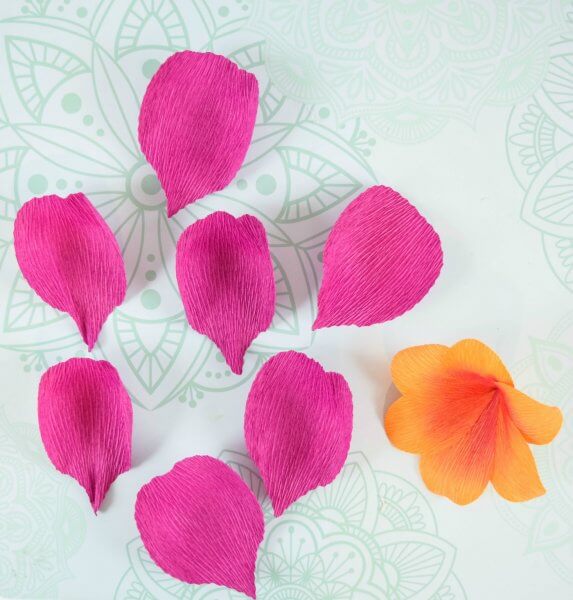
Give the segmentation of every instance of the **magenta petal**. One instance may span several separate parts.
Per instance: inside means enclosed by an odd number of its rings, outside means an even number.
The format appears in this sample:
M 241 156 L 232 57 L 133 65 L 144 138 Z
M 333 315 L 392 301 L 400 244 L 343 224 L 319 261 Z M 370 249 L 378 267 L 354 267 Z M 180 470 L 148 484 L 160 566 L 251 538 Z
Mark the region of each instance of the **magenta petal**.
M 87 358 L 74 358 L 49 368 L 41 378 L 38 396 L 38 413 L 40 432 L 47 454 L 57 470 L 76 479 L 88 494 L 93 510 L 97 512 L 110 486 L 118 475 L 131 468 L 132 404 L 115 368 L 106 361 L 97 361 Z
M 35 292 L 47 303 L 57 309 L 68 313 L 75 321 L 88 348 L 92 349 L 105 321 L 114 308 L 122 303 L 126 292 L 126 276 L 121 252 L 110 228 L 85 196 L 79 192 L 64 198 L 52 195 L 32 199 L 24 204 L 17 214 L 14 227 L 14 243 L 17 260 L 24 277 Z
M 332 482 L 341 470 L 348 454 L 352 431 L 353 410 L 351 393 L 345 378 L 337 373 L 325 372 L 320 364 L 301 353 L 290 351 L 277 354 L 267 361 L 257 374 L 249 394 L 244 417 L 244 429 L 247 448 L 262 477 L 276 516 L 280 515 L 294 502 L 309 491 Z
M 439 236 L 414 206 L 393 189 L 383 186 L 374 186 L 361 193 L 341 214 L 328 237 L 323 255 L 324 273 L 318 299 L 318 315 L 312 329 L 341 325 L 365 326 L 392 320 L 409 310 L 424 298 L 438 277 L 443 263 L 443 255 Z
M 144 546 L 158 566 L 171 576 L 188 583 L 197 584 L 213 583 L 231 588 L 255 598 L 255 567 L 257 551 L 264 534 L 264 519 L 262 510 L 255 496 L 239 476 L 223 462 L 208 456 L 195 456 L 178 462 L 168 473 L 154 478 L 139 490 L 135 508 L 135 518 Z
M 241 69 L 226 57 L 210 53 L 183 51 L 171 56 L 163 63 L 148 85 L 141 107 L 138 133 L 142 151 L 155 170 L 167 197 L 167 212 L 170 217 L 188 204 L 227 186 L 241 167 L 252 137 L 258 105 L 258 83 L 255 76 Z
M 219 348 L 233 372 L 241 374 L 245 352 L 255 337 L 270 326 L 274 315 L 275 295 L 275 285 L 272 259 L 263 225 L 253 216 L 245 215 L 237 219 L 226 212 L 216 212 L 186 228 L 177 243 L 176 264 L 176 275 L 187 318 L 193 329 L 209 337 Z

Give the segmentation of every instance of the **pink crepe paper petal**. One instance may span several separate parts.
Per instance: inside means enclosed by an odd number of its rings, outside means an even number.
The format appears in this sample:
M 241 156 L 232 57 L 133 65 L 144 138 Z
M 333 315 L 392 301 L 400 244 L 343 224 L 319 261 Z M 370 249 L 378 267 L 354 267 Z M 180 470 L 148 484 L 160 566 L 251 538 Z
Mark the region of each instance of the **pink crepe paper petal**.
M 14 227 L 14 243 L 17 260 L 24 277 L 35 292 L 47 303 L 57 309 L 66 312 L 74 319 L 89 350 L 93 348 L 104 322 L 115 307 L 122 303 L 126 293 L 126 276 L 121 252 L 111 230 L 83 193 L 76 193 L 64 198 L 52 195 L 32 199 L 24 204 L 17 214 Z
M 257 551 L 264 534 L 264 519 L 262 510 L 255 496 L 239 476 L 223 462 L 208 456 L 196 456 L 179 461 L 168 473 L 154 478 L 139 490 L 135 508 L 135 518 L 144 546 L 158 566 L 171 576 L 191 584 L 215 584 L 228 587 L 255 598 L 255 567 Z
M 275 285 L 272 261 L 264 227 L 255 217 L 248 215 L 236 218 L 226 212 L 216 212 L 186 228 L 177 243 L 176 262 L 176 275 L 187 318 L 193 329 L 209 337 L 219 348 L 233 372 L 241 374 L 245 352 L 255 337 L 270 326 L 274 315 L 275 295 Z
M 117 476 L 131 468 L 131 447 L 133 414 L 131 401 L 115 368 L 108 361 L 97 361 L 87 358 L 74 358 L 50 367 L 41 378 L 38 396 L 38 414 L 41 437 L 49 458 L 57 470 L 76 479 L 86 491 L 96 514 L 110 486 Z
M 275 515 L 279 516 L 296 500 L 311 490 L 331 483 L 342 469 L 348 453 L 351 439 L 353 414 L 352 396 L 347 383 L 342 375 L 332 372 L 325 372 L 320 364 L 301 353 L 290 351 L 280 353 L 268 360 L 256 376 L 248 397 L 244 420 L 244 431 L 247 448 L 251 457 L 258 468 L 273 506 Z
M 318 299 L 318 315 L 312 329 L 343 325 L 365 326 L 392 320 L 409 310 L 424 298 L 438 277 L 443 263 L 443 255 L 439 236 L 414 206 L 393 189 L 383 186 L 374 186 L 361 193 L 341 214 L 328 237 L 324 252 L 324 273 Z
M 138 134 L 142 151 L 155 170 L 167 197 L 167 216 L 172 216 L 188 204 L 227 186 L 241 167 L 252 137 L 258 105 L 258 82 L 254 75 L 239 68 L 224 56 L 208 53 L 182 51 L 171 56 L 160 67 L 148 85 L 141 107 Z

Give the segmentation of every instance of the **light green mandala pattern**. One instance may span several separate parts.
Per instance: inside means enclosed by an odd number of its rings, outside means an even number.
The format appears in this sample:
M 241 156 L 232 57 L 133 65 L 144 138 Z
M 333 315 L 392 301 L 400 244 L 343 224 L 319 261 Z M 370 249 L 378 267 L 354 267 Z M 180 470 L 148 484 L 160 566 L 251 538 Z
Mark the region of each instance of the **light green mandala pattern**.
M 75 553 L 85 540 L 85 520 L 80 508 L 67 495 L 69 480 L 56 473 L 46 458 L 34 428 L 26 424 L 10 423 L 3 412 L 0 408 L 0 598 L 55 598 L 59 582 L 71 576 L 68 567 L 68 558 Z
M 507 503 L 496 497 L 499 511 L 515 529 L 524 535 L 523 553 L 541 554 L 558 576 L 573 585 L 573 361 L 573 314 L 568 314 L 554 327 L 546 340 L 532 339 L 532 353 L 513 369 L 522 390 L 541 402 L 561 407 L 564 418 L 564 425 L 557 438 L 548 446 L 532 446 L 542 480 L 547 490 L 546 495 L 524 504 Z
M 362 188 L 375 182 L 366 159 L 374 142 L 356 118 L 339 128 L 328 106 L 301 103 L 288 97 L 267 78 L 267 47 L 260 35 L 243 30 L 251 9 L 247 3 L 194 0 L 57 1 L 14 2 L 20 13 L 0 20 L 0 46 L 6 49 L 6 60 L 0 64 L 0 305 L 1 348 L 20 353 L 24 370 L 43 370 L 50 365 L 85 351 L 71 318 L 45 305 L 21 278 L 12 249 L 13 220 L 18 207 L 30 197 L 50 193 L 62 195 L 77 191 L 86 193 L 113 229 L 123 252 L 129 282 L 126 302 L 108 319 L 94 353 L 114 362 L 136 403 L 150 410 L 175 400 L 194 407 L 210 394 L 232 389 L 249 379 L 268 355 L 282 349 L 303 349 L 310 345 L 322 244 L 337 215 Z M 161 62 L 174 51 L 184 48 L 219 51 L 258 76 L 261 90 L 260 107 L 252 145 L 242 170 L 223 194 L 213 196 L 168 220 L 165 213 L 165 198 L 157 178 L 140 153 L 136 132 L 139 106 L 147 84 Z M 270 331 L 259 337 L 247 356 L 243 377 L 233 375 L 211 342 L 188 327 L 174 277 L 175 244 L 182 230 L 199 217 L 220 209 L 237 213 L 253 213 L 265 224 L 274 261 L 278 296 L 276 315 Z
M 238 472 L 256 494 L 265 512 L 266 528 L 265 538 L 259 551 L 256 574 L 257 596 L 261 600 L 368 600 L 423 598 L 430 600 L 458 600 L 466 598 L 464 590 L 453 571 L 455 549 L 438 535 L 434 516 L 427 502 L 417 489 L 403 479 L 392 474 L 374 471 L 362 453 L 351 453 L 342 472 L 331 486 L 313 491 L 290 507 L 280 518 L 275 519 L 258 473 L 246 456 L 225 450 L 220 458 Z M 243 595 L 211 586 L 189 586 L 169 577 L 155 565 L 137 537 L 127 545 L 130 566 L 116 590 L 115 600 L 242 599 Z
M 508 123 L 506 140 L 508 156 L 515 176 L 524 190 L 522 217 L 527 223 L 541 232 L 545 255 L 554 273 L 569 290 L 573 291 L 573 65 L 573 36 L 562 38 L 550 47 L 551 58 L 546 75 L 540 88 L 532 97 L 515 107 Z
M 359 116 L 385 138 L 400 142 L 414 142 L 434 136 L 451 118 L 473 124 L 480 109 L 487 104 L 511 105 L 532 93 L 542 79 L 547 63 L 546 43 L 565 27 L 564 3 L 560 0 L 357 0 L 254 0 L 254 6 L 248 25 L 269 40 L 267 66 L 272 82 L 286 95 L 304 102 L 326 102 L 335 110 L 340 122 Z

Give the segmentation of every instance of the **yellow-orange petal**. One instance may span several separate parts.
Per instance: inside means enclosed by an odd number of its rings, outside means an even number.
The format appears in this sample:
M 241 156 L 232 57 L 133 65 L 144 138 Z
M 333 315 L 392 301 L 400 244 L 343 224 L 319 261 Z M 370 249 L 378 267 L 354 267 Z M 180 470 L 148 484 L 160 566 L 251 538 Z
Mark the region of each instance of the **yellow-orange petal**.
M 448 351 L 447 346 L 435 344 L 429 345 L 420 345 L 407 348 L 397 353 L 394 357 L 391 364 L 391 373 L 394 384 L 403 394 L 407 394 L 411 392 L 421 394 L 428 386 L 430 377 L 440 373 L 443 361 Z
M 445 364 L 447 368 L 453 371 L 471 372 L 479 375 L 482 377 L 504 383 L 512 386 L 513 382 L 511 376 L 499 356 L 490 348 L 479 340 L 471 339 L 464 339 L 452 346 L 449 350 L 445 359 Z
M 497 492 L 508 500 L 516 502 L 525 501 L 543 495 L 546 491 L 540 480 L 534 458 L 528 444 L 512 421 L 506 407 L 502 405 L 499 412 L 497 437 L 492 482 Z
M 450 389 L 446 386 L 436 395 L 411 395 L 401 397 L 388 408 L 384 422 L 386 433 L 392 444 L 404 451 L 422 454 L 439 452 L 456 444 L 474 425 L 493 397 L 493 392 L 474 396 L 458 396 L 450 394 Z
M 499 388 L 503 391 L 509 416 L 527 442 L 537 444 L 547 444 L 556 436 L 562 426 L 563 418 L 561 411 L 558 407 L 543 404 L 535 400 L 511 386 L 499 383 Z
M 429 454 L 423 454 L 420 461 L 420 472 L 427 487 L 433 492 L 447 497 L 458 504 L 465 505 L 477 499 L 482 493 L 491 477 L 493 472 L 497 431 L 497 417 L 499 402 L 498 398 L 494 396 L 470 430 L 453 446 L 442 451 Z
M 406 452 L 417 453 L 427 452 L 431 450 L 431 443 L 426 434 L 426 425 L 427 419 L 424 418 L 427 402 L 422 398 L 399 397 L 388 409 L 385 416 L 384 424 L 387 435 L 393 445 Z

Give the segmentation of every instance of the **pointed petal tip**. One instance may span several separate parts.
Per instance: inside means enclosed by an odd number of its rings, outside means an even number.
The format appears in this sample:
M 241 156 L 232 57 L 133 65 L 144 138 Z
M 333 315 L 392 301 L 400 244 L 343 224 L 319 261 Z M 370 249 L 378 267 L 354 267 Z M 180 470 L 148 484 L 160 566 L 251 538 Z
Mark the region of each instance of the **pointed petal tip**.
M 97 515 L 102 503 L 105 496 L 105 492 L 103 495 L 97 495 L 97 491 L 94 486 L 90 487 L 84 486 L 82 485 L 87 495 L 92 509 L 95 515 Z
M 312 325 L 311 329 L 313 330 L 311 331 L 316 331 L 324 327 L 324 325 L 322 321 L 320 313 L 319 313 Z
M 277 497 L 273 494 L 272 496 L 269 492 L 269 498 L 271 502 L 271 505 L 273 509 L 273 513 L 276 518 L 281 517 L 290 505 L 286 503 L 279 497 Z
M 243 369 L 243 361 L 239 362 L 229 362 L 227 361 L 232 372 L 237 375 L 242 375 Z
M 224 342 L 216 343 L 216 344 L 230 369 L 234 374 L 241 375 L 243 371 L 245 358 L 247 350 L 250 344 L 249 343 L 246 347 L 244 342 L 236 343 L 235 340 L 225 339 Z
M 167 198 L 166 205 L 167 217 L 170 218 L 174 216 L 180 211 L 184 208 L 184 206 L 180 206 L 172 202 L 168 199 Z

